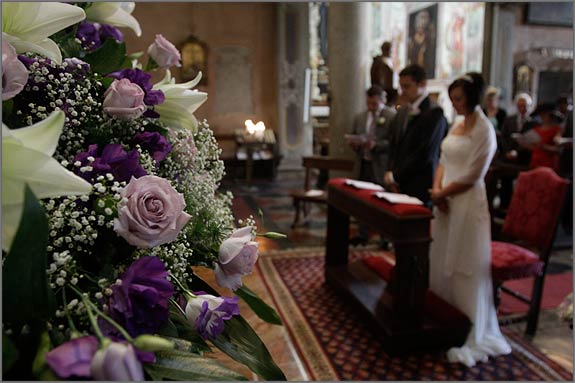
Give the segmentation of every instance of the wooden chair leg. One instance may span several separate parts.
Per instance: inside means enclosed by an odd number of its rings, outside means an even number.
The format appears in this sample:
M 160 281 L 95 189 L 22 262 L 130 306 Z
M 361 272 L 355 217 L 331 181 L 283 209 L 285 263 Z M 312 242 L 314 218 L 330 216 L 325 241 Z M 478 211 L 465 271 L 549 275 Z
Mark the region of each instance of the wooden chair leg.
M 299 223 L 300 219 L 300 200 L 294 198 L 293 203 L 295 210 L 295 215 L 293 223 L 292 222 L 291 228 L 295 228 Z
M 537 330 L 538 320 L 542 298 L 545 274 L 544 274 L 535 278 L 531 299 L 530 307 L 528 313 L 527 320 L 526 335 L 534 336 Z

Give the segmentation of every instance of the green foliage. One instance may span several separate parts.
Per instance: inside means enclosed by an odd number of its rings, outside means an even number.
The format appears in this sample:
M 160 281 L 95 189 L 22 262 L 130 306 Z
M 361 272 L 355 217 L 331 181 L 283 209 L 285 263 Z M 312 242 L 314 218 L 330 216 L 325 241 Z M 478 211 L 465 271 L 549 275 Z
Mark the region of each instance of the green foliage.
M 267 304 L 251 290 L 247 286 L 243 285 L 240 289 L 236 290 L 235 292 L 241 299 L 245 301 L 252 310 L 258 317 L 266 322 L 277 325 L 282 325 L 281 319 L 275 310 Z
M 100 48 L 93 52 L 86 54 L 83 60 L 90 64 L 92 72 L 104 75 L 130 66 L 131 65 L 130 61 L 126 59 L 126 47 L 124 43 L 119 43 L 113 39 L 107 39 Z
M 3 306 L 4 322 L 25 322 L 37 318 L 48 319 L 54 314 L 54 297 L 52 291 L 49 287 L 46 271 L 47 267 L 46 250 L 48 239 L 48 221 L 44 210 L 30 188 L 26 185 L 24 206 L 22 219 L 10 251 L 5 260 L 3 267 Z
M 3 337 L 2 344 L 2 372 L 3 376 L 7 371 L 9 371 L 16 361 L 18 359 L 19 353 L 14 344 L 7 336 L 3 334 L 2 339 Z
M 149 365 L 145 365 L 145 370 L 153 380 L 182 380 L 189 381 L 193 380 L 206 381 L 220 381 L 247 380 L 243 376 L 227 368 L 222 366 L 214 360 L 199 356 L 198 355 L 178 350 L 156 352 L 156 363 Z

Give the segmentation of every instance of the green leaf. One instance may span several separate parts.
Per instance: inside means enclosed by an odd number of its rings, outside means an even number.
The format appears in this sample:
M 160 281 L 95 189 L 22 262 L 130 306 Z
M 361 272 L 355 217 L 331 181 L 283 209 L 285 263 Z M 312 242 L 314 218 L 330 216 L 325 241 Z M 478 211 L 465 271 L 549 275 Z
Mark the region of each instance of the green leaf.
M 285 381 L 286 377 L 281 370 L 275 363 L 265 345 L 244 318 L 240 316 L 235 316 L 225 323 L 225 329 L 212 343 L 222 351 L 235 360 L 245 365 L 258 375 L 264 380 L 271 381 Z
M 202 357 L 198 355 L 176 350 L 156 352 L 156 363 L 144 366 L 146 371 L 154 380 L 161 380 L 165 379 L 174 380 L 183 380 L 190 381 L 194 380 L 205 381 L 209 380 L 218 381 L 248 380 L 245 377 L 221 365 L 213 359 Z
M 257 334 L 243 317 L 239 316 L 235 316 L 225 322 L 225 331 L 211 342 L 219 349 L 235 360 L 245 365 L 251 370 L 265 380 L 272 381 L 285 381 L 286 377 L 275 363 L 266 347 Z M 196 275 L 192 278 L 193 291 L 202 291 L 214 295 L 219 295 L 211 286 Z
M 175 325 L 172 320 L 168 320 L 168 322 L 158 330 L 158 335 L 166 336 L 170 337 L 174 337 L 174 338 L 179 336 L 178 331 Z
M 50 337 L 48 331 L 44 331 L 41 335 L 40 339 L 40 343 L 32 367 L 33 374 L 38 377 L 42 376 L 49 368 L 46 363 L 46 355 L 50 348 L 51 344 Z
M 121 68 L 126 58 L 126 48 L 124 43 L 119 43 L 113 39 L 107 39 L 100 48 L 84 57 L 84 60 L 91 65 L 91 69 L 93 73 L 98 73 L 102 75 L 105 75 Z
M 195 352 L 202 352 L 206 351 L 210 352 L 211 348 L 200 335 L 180 312 L 175 310 L 173 307 L 170 307 L 170 318 L 174 325 L 178 333 L 178 337 L 185 340 L 190 342 L 192 348 L 188 351 Z
M 26 186 L 22 220 L 20 224 L 9 253 L 6 257 L 3 267 L 3 306 L 4 322 L 20 321 L 24 322 L 37 318 L 50 318 L 54 312 L 54 297 L 49 285 L 46 271 L 47 265 L 48 221 L 45 212 L 27 184 Z
M 281 319 L 277 313 L 272 307 L 267 304 L 260 298 L 251 290 L 244 285 L 235 291 L 236 295 L 237 295 L 248 304 L 248 305 L 258 317 L 266 322 L 277 325 L 282 325 Z
M 18 351 L 16 347 L 12 341 L 8 337 L 3 334 L 2 339 L 3 337 L 2 344 L 2 370 L 3 376 L 9 371 L 12 366 L 18 358 Z

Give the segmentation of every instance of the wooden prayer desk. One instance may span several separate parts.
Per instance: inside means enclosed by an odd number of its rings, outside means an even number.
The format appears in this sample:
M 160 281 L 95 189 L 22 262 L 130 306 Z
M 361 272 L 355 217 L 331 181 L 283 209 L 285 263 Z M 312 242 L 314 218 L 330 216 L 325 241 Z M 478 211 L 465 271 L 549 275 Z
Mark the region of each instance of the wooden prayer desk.
M 387 352 L 394 355 L 417 350 L 463 345 L 471 324 L 466 316 L 457 309 L 440 299 L 428 290 L 429 278 L 429 255 L 431 211 L 423 206 L 398 204 L 394 205 L 373 196 L 374 191 L 360 190 L 344 184 L 345 179 L 332 179 L 328 184 L 328 210 L 325 277 L 327 282 L 349 298 L 371 319 L 370 323 L 376 326 L 383 341 L 383 345 Z M 350 215 L 368 225 L 393 243 L 395 251 L 395 267 L 390 267 L 388 280 L 383 279 L 361 261 L 349 262 L 348 257 Z

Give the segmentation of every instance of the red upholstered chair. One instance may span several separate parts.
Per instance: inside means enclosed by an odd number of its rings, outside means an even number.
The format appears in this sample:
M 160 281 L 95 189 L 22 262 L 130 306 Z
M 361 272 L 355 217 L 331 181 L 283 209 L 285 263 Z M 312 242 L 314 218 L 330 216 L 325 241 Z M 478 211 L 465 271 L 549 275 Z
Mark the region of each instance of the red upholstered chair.
M 498 305 L 500 292 L 506 292 L 529 305 L 526 334 L 534 335 L 536 331 L 546 270 L 561 213 L 563 202 L 570 183 L 559 176 L 549 168 L 540 167 L 530 171 L 519 173 L 511 203 L 503 225 L 502 232 L 506 239 L 511 239 L 515 243 L 492 241 L 492 274 L 494 289 L 495 304 Z M 516 279 L 530 277 L 535 278 L 531 297 L 527 297 L 501 285 L 508 280 Z

